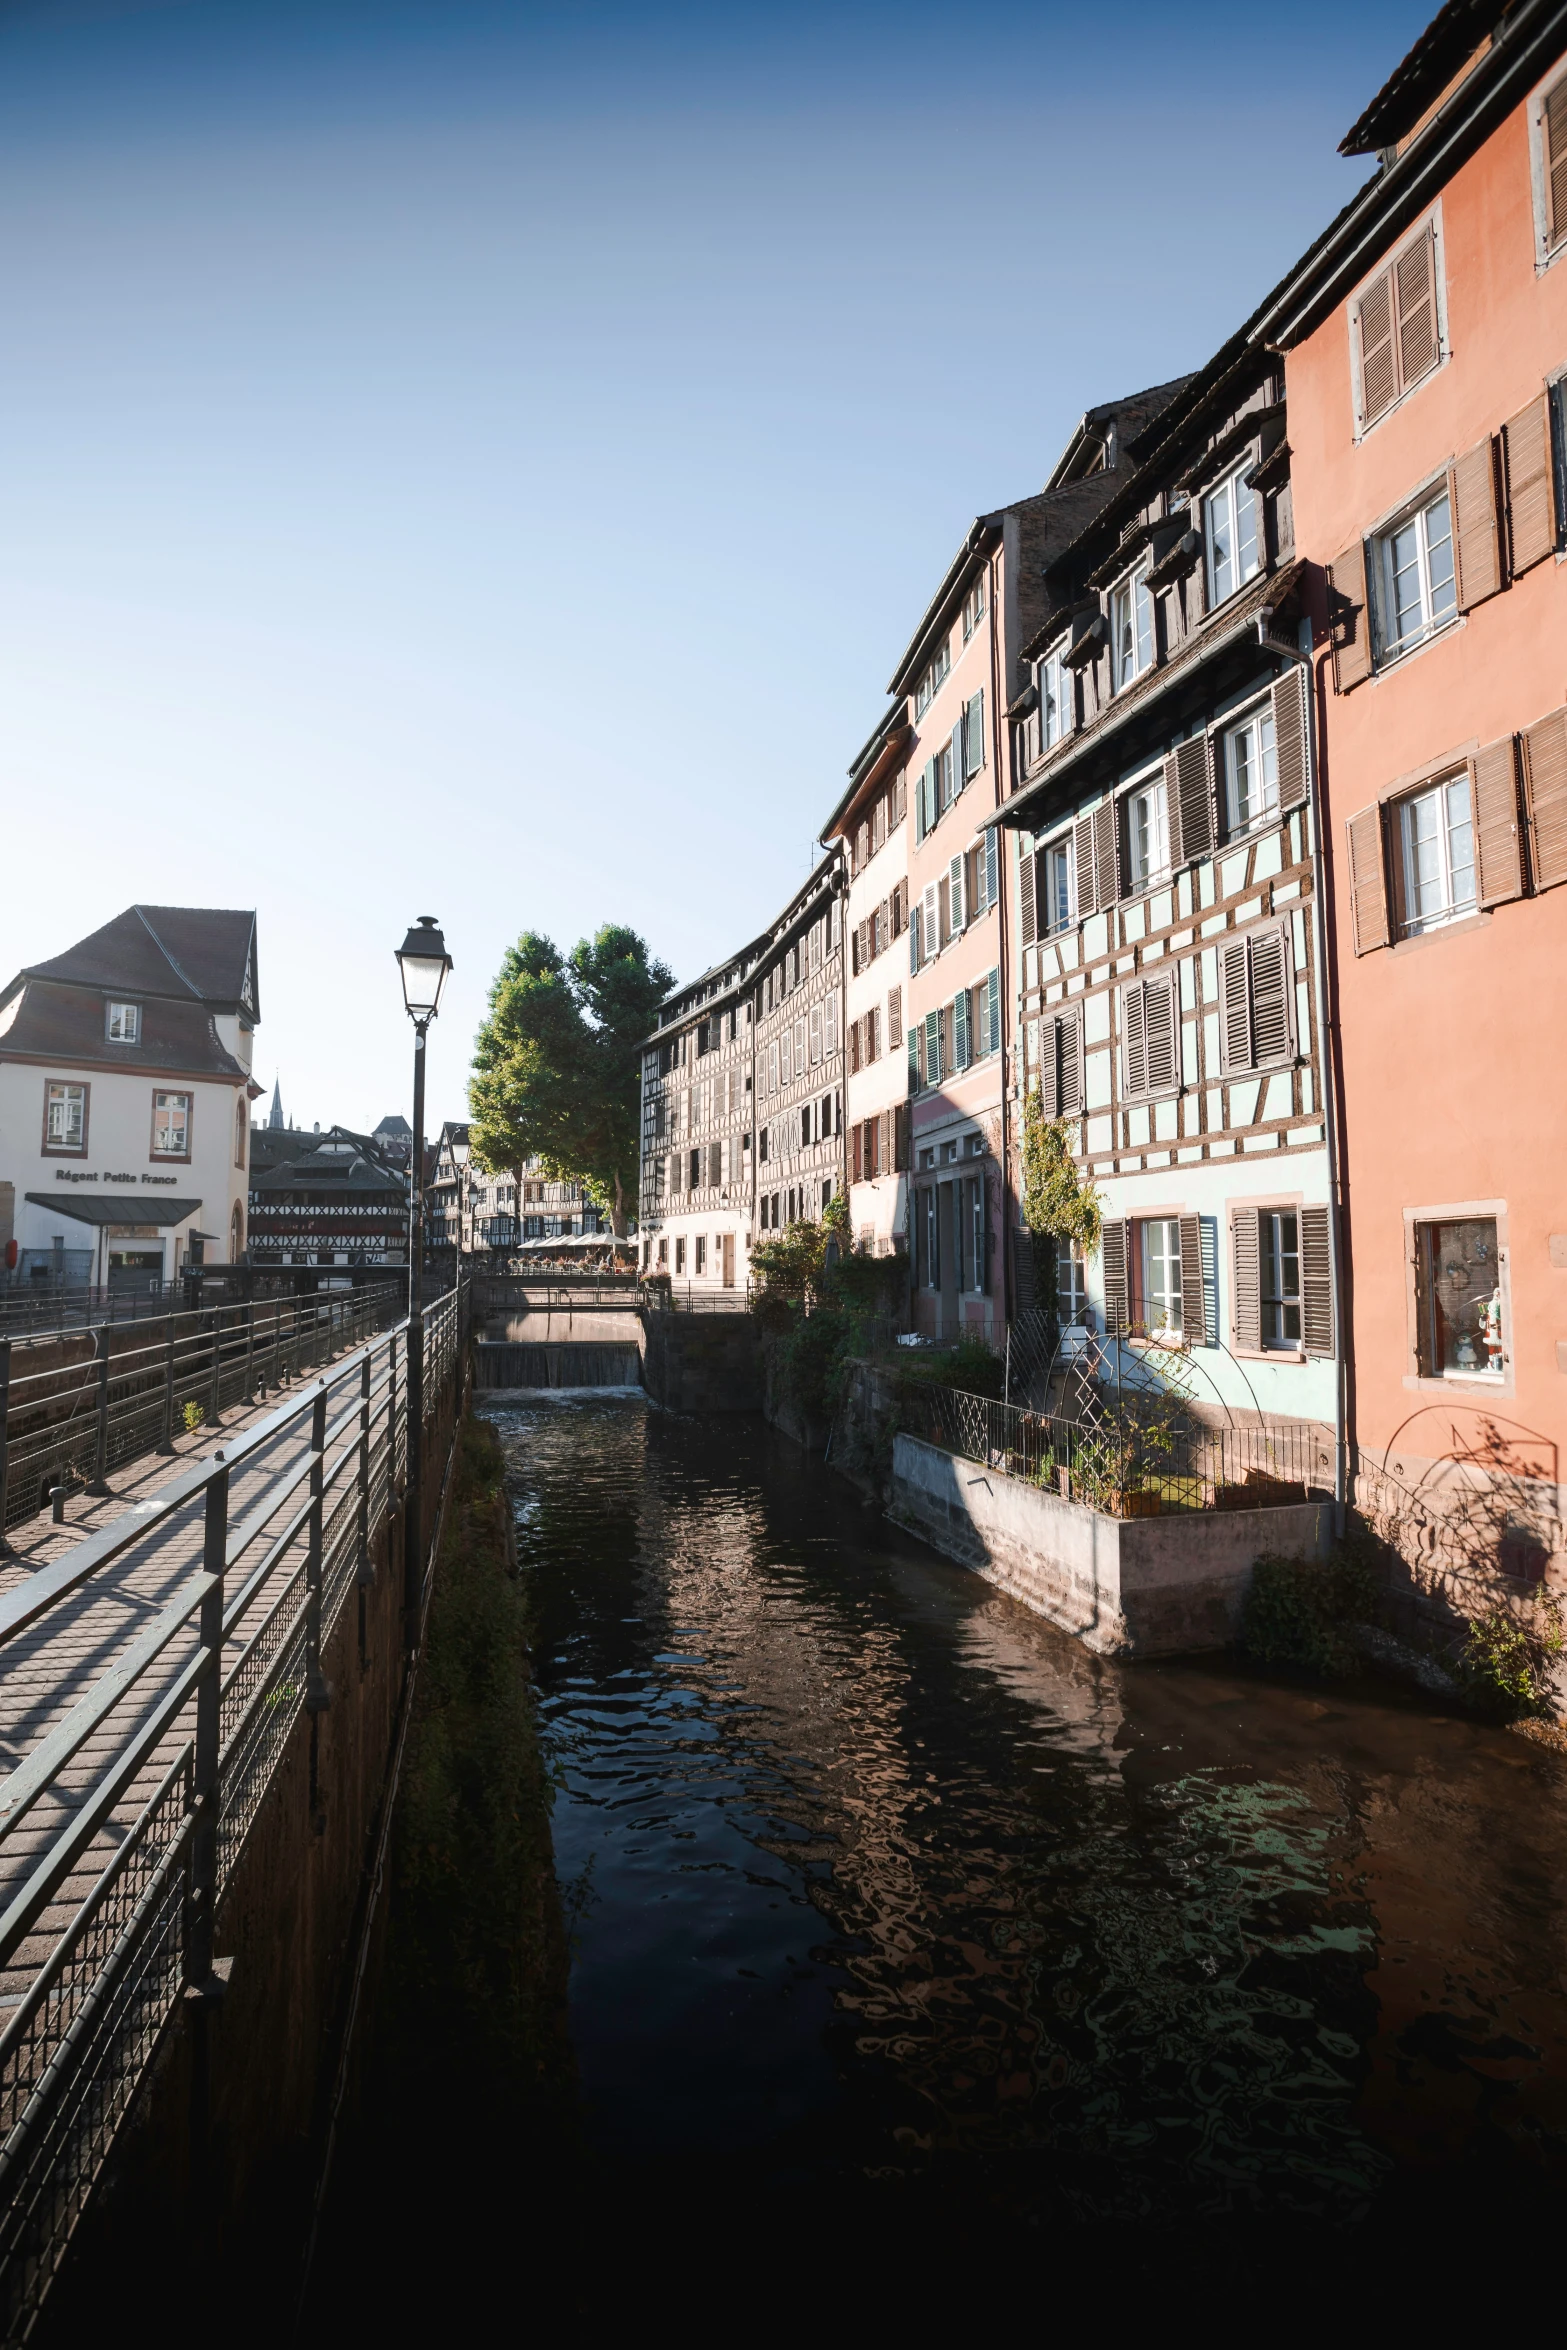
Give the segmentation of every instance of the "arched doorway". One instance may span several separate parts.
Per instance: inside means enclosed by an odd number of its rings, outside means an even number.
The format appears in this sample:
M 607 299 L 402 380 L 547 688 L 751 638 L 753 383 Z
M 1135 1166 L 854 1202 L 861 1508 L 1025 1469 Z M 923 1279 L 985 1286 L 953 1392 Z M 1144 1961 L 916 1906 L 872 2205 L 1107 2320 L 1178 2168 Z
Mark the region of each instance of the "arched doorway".
M 230 1261 L 237 1263 L 243 1253 L 244 1241 L 244 1212 L 241 1204 L 237 1201 L 232 1209 L 230 1241 Z

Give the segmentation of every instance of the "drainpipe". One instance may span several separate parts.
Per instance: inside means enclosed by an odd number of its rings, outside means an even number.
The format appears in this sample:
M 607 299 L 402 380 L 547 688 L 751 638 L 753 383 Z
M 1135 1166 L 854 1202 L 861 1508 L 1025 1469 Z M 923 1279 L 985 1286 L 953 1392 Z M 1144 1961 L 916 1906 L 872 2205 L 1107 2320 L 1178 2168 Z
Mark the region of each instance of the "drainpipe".
M 1008 1363 L 1010 1359 L 1010 1328 L 1014 1310 L 1008 1258 L 1009 1220 L 1009 1116 L 1008 1071 L 1011 1031 L 1016 1024 L 1009 1015 L 1013 997 L 1007 947 L 1008 887 L 1001 830 L 997 824 L 998 946 L 1001 998 L 1000 1198 L 998 1203 L 1000 1276 L 1003 1317 L 1008 1329 Z M 1003 800 L 1003 754 L 1004 734 L 998 675 L 998 586 L 1002 564 L 994 556 L 989 559 L 992 758 L 993 788 L 998 812 Z
M 1334 1531 L 1342 1539 L 1347 1512 L 1346 1343 L 1342 1273 L 1342 1188 L 1337 1124 L 1335 1059 L 1327 995 L 1327 952 L 1324 857 L 1316 743 L 1316 673 L 1313 661 L 1313 632 L 1309 618 L 1301 624 L 1305 642 L 1295 648 L 1271 635 L 1272 607 L 1263 606 L 1257 620 L 1258 641 L 1264 649 L 1294 663 L 1303 673 L 1307 702 L 1305 737 L 1308 790 L 1307 805 L 1312 835 L 1314 971 L 1313 994 L 1321 1063 L 1322 1101 L 1328 1165 L 1330 1266 L 1335 1334 L 1334 1361 Z

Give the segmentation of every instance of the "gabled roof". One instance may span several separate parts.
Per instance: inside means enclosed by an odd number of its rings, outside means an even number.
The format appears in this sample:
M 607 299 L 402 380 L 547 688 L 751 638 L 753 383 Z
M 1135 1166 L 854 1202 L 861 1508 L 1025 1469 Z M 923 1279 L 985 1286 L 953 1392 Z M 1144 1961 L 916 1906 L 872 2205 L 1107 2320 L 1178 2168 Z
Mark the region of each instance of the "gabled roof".
M 9 997 L 21 979 L 37 979 L 105 989 L 123 989 L 128 996 L 165 998 L 203 1004 L 215 1011 L 244 1011 L 259 1018 L 255 954 L 256 919 L 253 911 L 167 907 L 135 904 L 60 955 L 20 973 L 5 993 Z
M 174 1001 L 139 990 L 142 1014 L 136 1043 L 111 1042 L 106 1033 L 105 997 L 97 987 L 41 982 L 24 974 L 8 993 L 0 1035 L 0 1058 L 45 1060 L 60 1067 L 79 1066 L 238 1080 L 259 1093 L 243 1066 L 220 1043 L 212 1011 L 195 1001 Z
M 1339 153 L 1348 156 L 1376 153 L 1397 143 L 1412 129 L 1509 11 L 1510 0 L 1448 0 L 1339 144 Z

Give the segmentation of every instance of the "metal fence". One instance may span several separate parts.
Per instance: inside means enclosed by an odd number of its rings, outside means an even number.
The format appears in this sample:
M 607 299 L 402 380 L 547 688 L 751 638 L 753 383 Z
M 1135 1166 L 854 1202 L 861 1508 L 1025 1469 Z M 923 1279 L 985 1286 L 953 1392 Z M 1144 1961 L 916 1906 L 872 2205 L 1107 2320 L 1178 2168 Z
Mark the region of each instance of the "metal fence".
M 898 1410 L 903 1430 L 941 1448 L 1109 1514 L 1122 1517 L 1275 1507 L 1332 1495 L 1332 1460 L 1310 1425 L 1214 1427 L 1188 1416 L 1176 1418 L 1150 1411 L 1141 1418 L 1108 1410 L 1093 1419 L 1062 1419 L 939 1385 L 907 1381 L 901 1385 Z
M 34 1369 L 30 1358 L 40 1352 L 0 1336 L 0 1535 L 46 1507 L 52 1493 L 105 1492 L 110 1471 L 149 1452 L 173 1452 L 175 1434 L 193 1425 L 222 1426 L 224 1411 L 249 1405 L 405 1316 L 406 1286 L 389 1281 L 350 1292 L 312 1293 L 164 1314 L 160 1328 L 142 1343 L 115 1343 L 127 1333 L 107 1321 L 62 1338 L 62 1344 L 91 1340 L 92 1352 Z
M 643 1302 L 651 1311 L 672 1311 L 686 1313 L 741 1313 L 749 1310 L 752 1294 L 750 1282 L 724 1287 L 669 1282 L 653 1279 L 643 1285 Z
M 406 1464 L 406 1322 L 343 1357 L 264 1420 L 54 1561 L 0 1594 L 0 1638 L 21 1694 L 4 1703 L 6 1736 L 27 1752 L 0 1787 L 0 2336 L 24 2340 L 166 2024 L 183 1998 L 212 1994 L 214 1917 L 297 1718 L 330 1702 L 320 1660 L 350 1591 L 372 1578 L 374 1546 L 396 1512 Z M 426 1310 L 426 1428 L 460 1389 L 468 1300 L 460 1292 Z M 40 1739 L 26 1729 L 64 1702 L 66 1709 Z

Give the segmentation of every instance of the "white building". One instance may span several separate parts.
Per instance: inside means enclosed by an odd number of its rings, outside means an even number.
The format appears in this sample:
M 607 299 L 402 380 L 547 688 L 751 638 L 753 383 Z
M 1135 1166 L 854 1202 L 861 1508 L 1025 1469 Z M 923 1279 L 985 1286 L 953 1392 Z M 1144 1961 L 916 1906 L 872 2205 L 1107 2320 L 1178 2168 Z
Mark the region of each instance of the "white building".
M 908 1070 L 905 1024 L 909 908 L 905 759 L 913 736 L 904 699 L 895 702 L 851 766 L 848 789 L 822 833 L 824 844 L 841 847 L 847 863 L 846 948 L 845 1165 L 855 1243 L 883 1256 L 906 1246 L 909 1149 Z
M 0 996 L 0 1239 L 15 1241 L 14 1262 L 0 1277 L 14 1284 L 59 1280 L 113 1287 L 142 1287 L 172 1280 L 185 1262 L 234 1262 L 246 1251 L 250 1101 L 261 1092 L 250 1076 L 257 1011 L 255 916 L 249 911 L 134 906 L 56 958 L 19 973 Z

